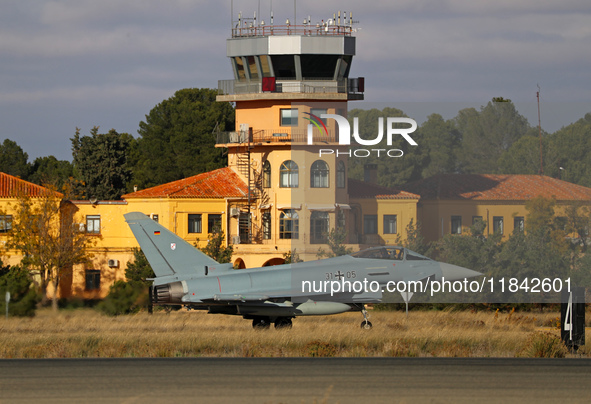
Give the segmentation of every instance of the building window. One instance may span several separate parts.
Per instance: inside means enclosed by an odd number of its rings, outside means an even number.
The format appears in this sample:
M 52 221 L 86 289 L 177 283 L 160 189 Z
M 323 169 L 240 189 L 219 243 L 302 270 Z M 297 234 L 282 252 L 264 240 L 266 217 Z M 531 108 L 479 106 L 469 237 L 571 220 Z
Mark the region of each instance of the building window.
M 221 214 L 208 214 L 208 233 L 213 233 L 221 231 L 222 223 L 222 218 Z
M 5 233 L 9 232 L 12 228 L 12 216 L 10 215 L 0 215 L 0 233 Z
M 189 214 L 188 217 L 188 233 L 202 233 L 202 215 L 200 214 Z
M 451 219 L 451 234 L 461 234 L 462 232 L 462 220 L 461 216 L 452 216 Z
M 255 80 L 259 78 L 259 75 L 258 70 L 256 65 L 255 56 L 246 56 L 246 59 L 249 71 L 250 77 L 251 79 Z
M 262 215 L 262 221 L 263 239 L 266 240 L 270 240 L 271 238 L 271 213 L 269 212 L 264 212 Z
M 329 169 L 327 163 L 321 160 L 318 160 L 313 163 L 311 167 L 311 171 L 310 184 L 311 188 L 329 188 Z
M 271 73 L 269 63 L 270 61 L 268 56 L 266 55 L 262 55 L 258 56 L 260 61 L 262 72 L 262 76 L 265 77 L 271 77 Z
M 87 233 L 96 234 L 100 234 L 100 228 L 101 230 L 100 221 L 100 215 L 88 215 L 90 216 L 86 216 L 86 231 Z
M 346 186 L 346 170 L 345 163 L 341 160 L 340 160 L 337 165 L 337 174 L 336 179 L 337 187 L 340 188 L 345 188 Z
M 239 232 L 240 242 L 242 243 L 249 244 L 252 242 L 251 237 L 251 213 L 241 213 L 238 219 Z
M 299 185 L 299 171 L 298 166 L 293 160 L 288 160 L 283 162 L 280 168 L 280 187 L 285 188 L 297 188 Z
M 383 229 L 384 234 L 396 234 L 397 232 L 397 215 L 384 215 L 383 220 L 383 221 L 384 231 Z
M 311 213 L 310 224 L 311 243 L 316 244 L 320 243 L 321 244 L 327 243 L 328 239 L 329 225 L 329 216 L 328 212 L 315 211 Z
M 100 290 L 100 270 L 86 270 L 85 273 L 85 290 L 89 291 L 96 290 Z
M 298 109 L 280 109 L 280 126 L 298 126 Z
M 524 217 L 520 216 L 516 216 L 515 218 L 514 216 L 514 231 L 517 232 L 523 232 L 524 230 Z
M 266 160 L 263 164 L 263 175 L 262 184 L 263 188 L 270 188 L 271 186 L 271 166 L 270 161 Z
M 299 217 L 296 211 L 292 209 L 282 211 L 280 218 L 280 226 L 279 233 L 280 239 L 298 239 L 299 235 Z
M 311 108 L 310 113 L 311 115 L 315 115 L 316 116 L 326 125 L 327 125 L 327 118 L 321 118 L 322 113 L 323 114 L 327 114 L 327 109 Z
M 345 213 L 341 208 L 337 213 L 337 219 L 336 221 L 337 225 L 337 229 L 344 230 L 346 229 L 346 218 Z
M 493 218 L 493 232 L 503 234 L 503 217 L 495 216 Z
M 483 217 L 481 216 L 473 216 L 472 219 L 472 225 L 474 225 L 483 221 Z
M 239 81 L 245 81 L 246 79 L 246 75 L 244 67 L 244 65 L 242 57 L 234 57 L 235 67 L 235 71 Z
M 151 216 L 152 220 L 154 220 L 157 224 L 159 221 L 159 215 L 155 214 L 152 214 L 152 218 Z
M 364 215 L 364 234 L 376 234 L 378 233 L 377 228 L 377 215 Z

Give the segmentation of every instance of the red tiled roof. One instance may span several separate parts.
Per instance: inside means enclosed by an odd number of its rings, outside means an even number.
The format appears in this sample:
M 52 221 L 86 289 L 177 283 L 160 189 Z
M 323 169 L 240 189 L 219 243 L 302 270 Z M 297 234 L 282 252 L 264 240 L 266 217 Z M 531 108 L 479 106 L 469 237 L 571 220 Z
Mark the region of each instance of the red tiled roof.
M 123 199 L 140 198 L 155 198 L 159 197 L 178 198 L 214 198 L 237 197 L 245 197 L 248 193 L 248 187 L 232 169 L 227 167 L 200 174 L 194 176 L 149 188 L 121 196 Z
M 420 195 L 421 199 L 484 200 L 528 200 L 540 196 L 562 200 L 584 200 L 591 201 L 591 188 L 578 185 L 546 176 L 534 175 L 503 175 L 481 174 L 441 174 L 406 185 L 403 189 Z
M 352 179 L 348 179 L 349 194 L 351 198 L 365 198 L 388 199 L 419 199 L 421 196 L 409 192 L 400 190 L 383 187 L 376 184 L 369 183 L 362 181 Z
M 8 174 L 0 172 L 0 198 L 13 198 L 22 195 L 30 197 L 45 197 L 52 196 L 62 198 L 63 194 L 39 185 L 29 182 Z

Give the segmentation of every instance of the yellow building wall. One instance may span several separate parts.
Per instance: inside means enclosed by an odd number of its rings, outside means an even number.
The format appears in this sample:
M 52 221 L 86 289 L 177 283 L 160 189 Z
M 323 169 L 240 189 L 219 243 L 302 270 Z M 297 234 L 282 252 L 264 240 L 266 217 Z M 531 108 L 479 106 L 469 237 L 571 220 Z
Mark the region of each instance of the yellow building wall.
M 351 198 L 351 205 L 358 213 L 357 222 L 358 232 L 363 235 L 361 242 L 364 246 L 375 245 L 395 245 L 406 240 L 408 236 L 406 230 L 411 221 L 416 225 L 417 221 L 417 199 L 391 199 Z M 364 215 L 377 215 L 377 234 L 371 235 L 364 235 Z M 384 228 L 384 215 L 396 215 L 397 223 L 397 232 L 394 234 L 386 234 Z
M 116 281 L 125 279 L 125 270 L 129 261 L 133 259 L 133 249 L 139 246 L 124 218 L 124 213 L 139 211 L 153 218 L 157 217 L 159 223 L 192 244 L 199 242 L 199 246 L 203 247 L 207 244 L 208 234 L 208 214 L 222 214 L 222 229 L 227 235 L 227 204 L 225 200 L 217 199 L 191 199 L 147 198 L 145 199 L 130 199 L 126 201 L 100 201 L 94 204 L 87 201 L 74 201 L 78 223 L 85 225 L 88 216 L 100 216 L 100 233 L 88 236 L 94 238 L 94 246 L 89 250 L 93 256 L 89 264 L 75 266 L 71 279 L 70 294 L 87 299 L 102 298 L 108 294 L 109 287 Z M 86 274 L 88 270 L 100 270 L 100 290 L 86 290 Z M 202 233 L 188 233 L 188 215 L 193 213 L 202 215 Z M 117 264 L 110 266 L 109 261 Z
M 419 202 L 419 217 L 422 227 L 422 233 L 426 241 L 430 242 L 435 241 L 446 235 L 451 233 L 451 222 L 452 216 L 461 216 L 462 230 L 461 234 L 469 234 L 469 227 L 473 225 L 473 217 L 481 217 L 486 224 L 485 236 L 493 233 L 493 222 L 495 217 L 503 217 L 503 240 L 507 240 L 514 230 L 514 217 L 523 217 L 527 229 L 527 216 L 526 201 L 484 201 L 428 200 Z M 555 216 L 564 216 L 566 204 L 558 203 L 555 209 Z
M 240 128 L 240 124 L 248 124 L 255 132 L 259 130 L 267 130 L 271 133 L 284 133 L 291 134 L 293 129 L 301 132 L 307 130 L 307 126 L 310 122 L 303 118 L 308 116 L 304 112 L 310 113 L 312 108 L 316 109 L 326 109 L 328 114 L 338 114 L 346 117 L 347 113 L 347 101 L 303 102 L 284 100 L 252 100 L 250 101 L 237 101 L 236 106 L 235 119 L 237 132 Z M 296 127 L 281 125 L 281 110 L 298 108 L 298 126 Z M 326 125 L 330 135 L 335 132 L 336 124 L 332 119 L 327 121 Z
M 6 247 L 8 236 L 7 232 L 0 232 L 0 247 L 2 264 L 11 266 L 19 264 L 21 260 L 22 256 L 16 251 L 12 250 L 8 250 Z M 17 201 L 16 198 L 0 198 L 0 214 L 9 216 L 9 215 L 13 216 L 15 212 L 13 207 Z

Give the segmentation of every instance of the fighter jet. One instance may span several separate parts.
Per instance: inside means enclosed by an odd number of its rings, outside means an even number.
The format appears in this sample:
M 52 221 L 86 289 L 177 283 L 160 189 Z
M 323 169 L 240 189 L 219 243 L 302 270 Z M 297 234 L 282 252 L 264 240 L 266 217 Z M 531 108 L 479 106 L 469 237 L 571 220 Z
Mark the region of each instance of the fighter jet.
M 415 287 L 442 280 L 453 281 L 479 276 L 479 272 L 446 263 L 437 262 L 405 248 L 384 246 L 370 248 L 348 255 L 320 260 L 258 268 L 235 270 L 231 263 L 223 264 L 217 262 L 141 212 L 133 212 L 123 215 L 156 275 L 150 290 L 152 304 L 160 305 L 184 305 L 189 309 L 206 310 L 210 313 L 216 313 L 241 316 L 252 321 L 253 328 L 268 329 L 273 322 L 276 328 L 291 328 L 293 318 L 298 316 L 327 315 L 359 310 L 363 315 L 362 328 L 368 329 L 373 326 L 368 320 L 365 304 L 381 302 L 384 292 L 414 283 Z

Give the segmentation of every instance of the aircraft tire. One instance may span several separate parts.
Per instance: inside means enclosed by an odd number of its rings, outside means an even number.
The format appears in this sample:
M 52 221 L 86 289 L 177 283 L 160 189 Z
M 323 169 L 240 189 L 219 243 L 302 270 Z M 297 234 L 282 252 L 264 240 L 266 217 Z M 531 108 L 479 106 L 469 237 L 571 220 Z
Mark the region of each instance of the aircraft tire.
M 372 329 L 372 323 L 370 321 L 364 320 L 361 324 L 361 329 L 368 330 Z
M 284 318 L 279 317 L 275 322 L 275 328 L 278 329 L 291 329 L 292 327 L 292 321 L 290 318 L 282 317 Z
M 252 325 L 254 329 L 260 330 L 269 329 L 270 327 L 270 322 L 268 318 L 263 317 L 260 317 L 253 319 Z

